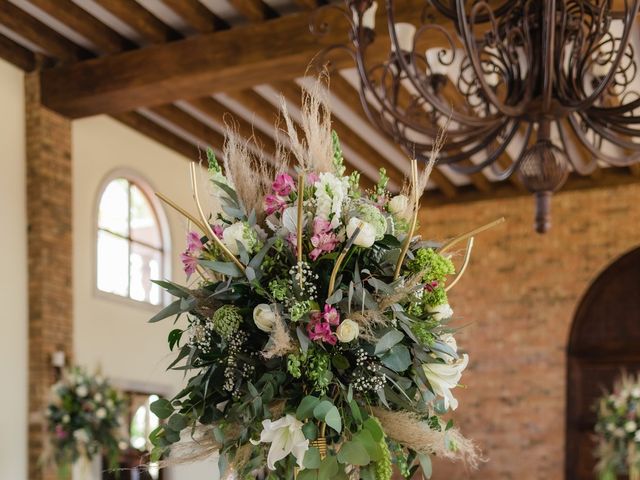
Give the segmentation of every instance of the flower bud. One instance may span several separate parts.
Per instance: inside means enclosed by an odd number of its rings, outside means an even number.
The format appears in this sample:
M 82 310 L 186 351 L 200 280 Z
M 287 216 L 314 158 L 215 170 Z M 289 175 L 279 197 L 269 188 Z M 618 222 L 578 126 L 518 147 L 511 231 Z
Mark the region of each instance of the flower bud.
M 263 331 L 268 333 L 272 331 L 276 320 L 276 315 L 275 310 L 272 305 L 264 304 L 258 304 L 254 309 L 253 314 L 253 318 L 256 325 L 259 329 Z

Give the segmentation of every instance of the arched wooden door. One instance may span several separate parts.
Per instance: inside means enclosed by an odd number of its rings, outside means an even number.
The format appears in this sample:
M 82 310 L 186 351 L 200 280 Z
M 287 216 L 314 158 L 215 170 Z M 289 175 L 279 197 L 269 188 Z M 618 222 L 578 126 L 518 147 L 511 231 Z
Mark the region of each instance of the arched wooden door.
M 608 267 L 592 284 L 580 303 L 571 331 L 568 348 L 566 465 L 566 480 L 595 479 L 593 468 L 595 464 L 593 453 L 595 445 L 591 437 L 595 418 L 594 404 L 604 388 L 611 388 L 614 380 L 623 369 L 632 372 L 640 371 L 640 248 L 624 255 Z

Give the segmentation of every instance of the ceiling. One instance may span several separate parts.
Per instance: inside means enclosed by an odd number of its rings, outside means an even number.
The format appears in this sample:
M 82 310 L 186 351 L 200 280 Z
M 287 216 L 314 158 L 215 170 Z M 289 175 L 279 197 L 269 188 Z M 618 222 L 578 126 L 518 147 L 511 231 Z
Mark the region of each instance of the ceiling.
M 133 62 L 145 58 L 163 58 L 163 50 L 175 46 L 176 50 L 189 39 L 205 38 L 208 52 L 196 52 L 221 57 L 235 52 L 216 52 L 216 46 L 222 50 L 238 49 L 238 56 L 249 58 L 260 45 L 250 43 L 262 34 L 274 38 L 274 48 L 263 55 L 276 57 L 292 43 L 309 41 L 313 52 L 324 47 L 319 41 L 316 48 L 309 34 L 286 38 L 287 19 L 308 25 L 311 13 L 323 0 L 0 0 L 0 56 L 26 71 L 69 72 L 85 75 L 95 63 L 106 64 L 111 59 Z M 282 94 L 295 120 L 299 119 L 300 87 L 310 80 L 295 74 L 262 84 L 260 70 L 255 70 L 242 85 L 233 81 L 212 83 L 212 90 L 194 97 L 189 89 L 184 97 L 174 93 L 169 102 L 158 104 L 141 95 L 122 104 L 84 111 L 73 118 L 103 112 L 191 159 L 197 159 L 199 148 L 209 145 L 218 151 L 222 146 L 225 125 L 233 121 L 242 137 L 251 138 L 269 157 L 275 150 L 275 123 Z M 369 124 L 360 104 L 357 89 L 357 75 L 350 63 L 341 63 L 341 71 L 331 74 L 331 97 L 335 128 L 342 140 L 346 159 L 350 167 L 361 171 L 370 185 L 377 177 L 377 168 L 386 167 L 394 186 L 398 188 L 409 169 L 408 157 L 387 138 Z M 526 193 L 517 177 L 498 184 L 489 171 L 467 176 L 460 175 L 447 167 L 437 167 L 430 182 L 431 196 L 437 202 L 458 201 Z M 634 181 L 640 172 L 636 169 L 599 169 L 592 177 L 569 180 L 575 188 L 615 184 Z M 301 75 L 311 58 L 290 57 L 298 63 Z M 232 37 L 234 32 L 246 32 L 246 43 Z M 161 70 L 165 67 L 159 60 L 155 65 Z M 272 66 L 269 78 L 277 77 Z M 281 74 L 295 70 L 283 68 Z M 134 51 L 140 51 L 142 56 L 135 57 Z M 256 65 L 261 59 L 251 58 Z

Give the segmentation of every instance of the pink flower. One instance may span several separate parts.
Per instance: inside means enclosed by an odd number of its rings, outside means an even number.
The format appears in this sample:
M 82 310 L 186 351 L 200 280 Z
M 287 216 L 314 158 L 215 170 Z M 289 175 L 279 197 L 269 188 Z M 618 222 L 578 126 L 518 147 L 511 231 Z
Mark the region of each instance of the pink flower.
M 340 316 L 337 310 L 333 307 L 329 305 L 324 305 L 324 311 L 322 317 L 328 324 L 333 325 L 339 325 L 340 321 Z
M 277 195 L 269 194 L 265 196 L 264 203 L 264 209 L 268 216 L 276 212 L 282 211 L 287 204 L 285 200 Z
M 193 257 L 187 252 L 182 253 L 180 257 L 183 265 L 183 270 L 187 276 L 187 280 L 193 273 L 195 273 L 198 262 L 197 258 Z
M 307 184 L 313 185 L 318 182 L 320 178 L 318 174 L 314 172 L 310 172 L 312 173 L 308 173 L 306 179 Z
M 282 196 L 284 197 L 288 196 L 295 187 L 294 181 L 292 177 L 286 173 L 281 173 L 277 175 L 275 180 L 272 185 L 272 189 L 276 195 Z
M 317 218 L 314 221 L 313 229 L 314 233 L 311 239 L 311 242 L 314 248 L 310 253 L 310 258 L 315 261 L 322 253 L 333 251 L 339 243 L 337 235 L 332 231 L 331 224 L 328 220 Z
M 66 439 L 68 435 L 67 433 L 62 426 L 62 425 L 57 424 L 55 428 L 55 432 L 56 438 L 61 440 Z
M 432 292 L 437 288 L 439 284 L 436 280 L 429 282 L 424 285 L 424 289 L 428 291 L 428 292 Z
M 331 330 L 331 324 L 322 321 L 322 317 L 318 312 L 312 316 L 310 323 L 307 326 L 307 332 L 311 341 L 321 341 L 334 346 L 337 342 L 337 337 Z
M 192 231 L 187 233 L 187 252 L 192 253 L 199 253 L 203 249 L 203 245 L 199 236 L 198 233 Z
M 213 225 L 212 228 L 213 231 L 217 238 L 222 239 L 224 230 L 222 226 L 218 225 Z

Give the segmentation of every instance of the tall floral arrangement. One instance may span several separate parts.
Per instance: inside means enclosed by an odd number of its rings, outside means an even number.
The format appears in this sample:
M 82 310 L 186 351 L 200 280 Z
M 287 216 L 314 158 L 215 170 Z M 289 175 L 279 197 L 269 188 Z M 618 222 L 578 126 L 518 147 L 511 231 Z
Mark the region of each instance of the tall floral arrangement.
M 75 367 L 64 373 L 61 379 L 51 388 L 50 401 L 46 409 L 47 429 L 50 435 L 50 444 L 47 457 L 57 465 L 63 477 L 73 463 L 85 460 L 90 461 L 96 457 L 105 456 L 109 461 L 109 468 L 116 468 L 121 447 L 127 446 L 122 437 L 123 418 L 125 409 L 123 397 L 102 375 L 91 376 L 83 369 Z
M 301 138 L 283 106 L 288 142 L 270 166 L 255 156 L 230 131 L 224 150 L 223 166 L 210 151 L 207 202 L 213 209 L 209 214 L 202 205 L 197 167 L 191 166 L 192 185 L 198 217 L 159 193 L 160 198 L 187 217 L 196 230 L 189 232 L 182 262 L 192 284 L 184 286 L 166 281 L 156 282 L 177 298 L 150 321 L 176 316 L 182 323 L 169 334 L 169 347 L 178 353 L 170 367 L 191 373 L 184 389 L 171 400 L 158 400 L 151 409 L 166 422 L 151 434 L 154 459 L 165 458 L 164 464 L 201 459 L 219 452 L 221 470 L 242 479 L 263 468 L 270 479 L 391 479 L 393 463 L 407 479 L 421 466 L 427 477 L 431 472 L 430 455 L 478 464 L 478 451 L 444 415 L 459 406 L 454 392 L 470 359 L 458 350 L 447 291 L 458 281 L 451 255 L 460 241 L 468 241 L 462 269 L 468 261 L 475 231 L 442 245 L 416 236 L 419 201 L 434 161 L 421 173 L 413 160 L 411 179 L 402 194 L 391 195 L 384 169 L 373 189 L 361 189 L 359 172 L 347 174 L 339 141 L 331 126 L 325 92 L 317 84 L 303 102 Z M 295 167 L 289 167 L 285 152 L 288 148 L 295 156 Z
M 604 394 L 597 402 L 597 420 L 595 428 L 597 441 L 596 455 L 599 460 L 596 467 L 600 480 L 614 480 L 620 476 L 628 475 L 631 480 L 640 480 L 640 375 L 634 376 L 623 374 L 615 383 L 612 392 Z

